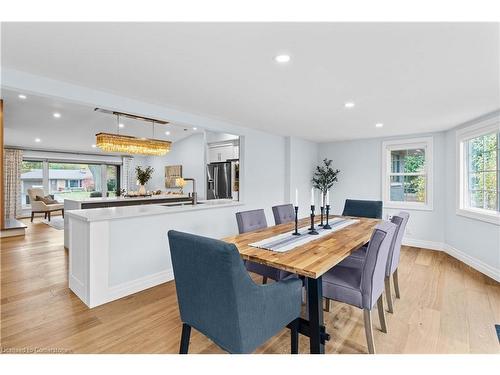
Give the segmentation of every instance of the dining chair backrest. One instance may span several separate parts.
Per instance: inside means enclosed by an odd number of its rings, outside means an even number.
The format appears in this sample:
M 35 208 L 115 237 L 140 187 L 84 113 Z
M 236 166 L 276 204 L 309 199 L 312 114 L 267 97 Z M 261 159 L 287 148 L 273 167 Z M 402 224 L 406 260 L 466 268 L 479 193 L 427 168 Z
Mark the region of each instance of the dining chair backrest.
M 276 226 L 277 225 L 292 222 L 296 219 L 295 218 L 294 208 L 292 204 L 283 204 L 285 205 L 281 205 L 273 206 L 272 209 L 273 213 Z
M 396 229 L 396 225 L 387 221 L 377 224 L 371 236 L 368 246 L 362 273 L 361 282 L 362 302 L 363 308 L 371 309 L 384 290 L 384 279 L 388 256 Z
M 252 321 L 252 317 L 244 317 L 246 309 L 245 300 L 256 293 L 256 285 L 251 279 L 234 244 L 191 234 L 170 230 L 168 236 L 179 308 L 182 322 L 191 326 L 203 333 L 229 352 L 240 352 L 245 350 L 245 346 L 249 344 L 241 341 L 247 336 L 245 329 L 245 321 Z
M 387 277 L 391 276 L 398 267 L 399 263 L 402 241 L 409 218 L 409 213 L 402 211 L 396 215 L 392 215 L 391 222 L 397 226 L 393 241 L 389 254 L 388 259 L 386 270 L 386 275 Z
M 258 209 L 254 210 L 239 212 L 236 213 L 237 224 L 240 234 L 256 230 L 265 228 L 267 227 L 267 223 L 264 211 L 263 209 Z
M 342 216 L 350 216 L 371 218 L 380 219 L 382 218 L 382 211 L 383 205 L 382 201 L 362 200 L 358 200 L 346 199 L 344 208 Z

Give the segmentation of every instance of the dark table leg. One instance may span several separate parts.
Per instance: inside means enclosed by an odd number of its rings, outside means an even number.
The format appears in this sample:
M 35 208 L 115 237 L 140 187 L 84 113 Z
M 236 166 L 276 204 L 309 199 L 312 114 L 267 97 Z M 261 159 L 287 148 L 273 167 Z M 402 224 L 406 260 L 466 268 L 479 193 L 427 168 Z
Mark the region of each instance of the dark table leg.
M 324 354 L 324 339 L 322 336 L 324 332 L 324 327 L 322 303 L 322 277 L 316 278 L 318 279 L 307 278 L 308 304 L 310 348 L 310 354 Z

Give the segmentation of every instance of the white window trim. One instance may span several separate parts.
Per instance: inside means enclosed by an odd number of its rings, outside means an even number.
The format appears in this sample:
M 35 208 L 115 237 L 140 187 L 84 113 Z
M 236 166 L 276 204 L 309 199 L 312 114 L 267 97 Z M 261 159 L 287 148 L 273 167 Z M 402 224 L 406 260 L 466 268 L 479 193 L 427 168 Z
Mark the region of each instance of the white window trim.
M 490 223 L 500 225 L 500 213 L 495 211 L 491 211 L 478 208 L 467 207 L 466 202 L 467 179 L 465 178 L 467 171 L 467 165 L 465 162 L 465 141 L 493 132 L 499 132 L 500 128 L 500 122 L 498 118 L 492 118 L 456 131 L 456 206 L 456 214 L 462 216 Z
M 384 208 L 391 208 L 413 210 L 420 210 L 433 211 L 433 137 L 421 137 L 419 138 L 401 139 L 386 141 L 382 142 L 382 196 Z M 391 155 L 389 151 L 401 149 L 409 149 L 412 148 L 418 148 L 425 149 L 425 156 L 426 160 L 425 167 L 426 168 L 425 172 L 427 177 L 426 196 L 426 203 L 408 202 L 390 201 L 389 189 L 389 182 L 390 174 L 387 172 L 391 170 Z

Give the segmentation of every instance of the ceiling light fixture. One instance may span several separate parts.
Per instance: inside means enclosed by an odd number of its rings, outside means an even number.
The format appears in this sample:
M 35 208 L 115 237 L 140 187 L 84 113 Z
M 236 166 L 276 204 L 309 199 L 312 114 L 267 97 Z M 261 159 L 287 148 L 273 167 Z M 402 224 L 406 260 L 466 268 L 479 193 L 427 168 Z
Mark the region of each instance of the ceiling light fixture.
M 275 57 L 275 61 L 279 63 L 286 63 L 290 61 L 290 56 L 285 54 L 281 54 L 283 55 L 278 55 Z
M 124 124 L 123 123 L 119 123 L 118 127 L 119 125 L 119 128 L 123 128 L 124 126 Z
M 56 118 L 60 118 L 61 116 L 61 114 L 57 112 L 55 112 L 54 114 L 53 112 L 53 117 Z
M 97 147 L 96 144 L 92 144 L 91 146 L 92 148 L 96 148 Z
M 23 94 L 19 94 L 18 97 L 20 99 L 24 100 L 28 97 L 27 96 Z
M 196 131 L 197 129 L 197 127 L 193 127 L 193 130 Z
M 381 128 L 385 125 L 382 123 L 377 123 L 376 122 L 375 127 L 380 128 Z
M 96 134 L 96 145 L 104 151 L 148 155 L 160 156 L 164 155 L 170 151 L 171 142 L 162 140 L 154 139 L 154 134 L 155 120 L 141 118 L 139 119 L 152 122 L 152 137 L 151 139 L 122 135 L 119 134 L 120 124 L 120 113 L 115 113 L 117 117 L 117 134 L 105 133 L 100 133 Z
M 349 109 L 355 107 L 355 103 L 353 102 L 346 102 L 344 105 L 344 107 Z
M 41 140 L 40 138 L 36 138 L 35 141 L 36 142 L 38 143 L 42 141 Z
M 166 135 L 170 135 L 170 131 L 166 131 L 165 134 Z

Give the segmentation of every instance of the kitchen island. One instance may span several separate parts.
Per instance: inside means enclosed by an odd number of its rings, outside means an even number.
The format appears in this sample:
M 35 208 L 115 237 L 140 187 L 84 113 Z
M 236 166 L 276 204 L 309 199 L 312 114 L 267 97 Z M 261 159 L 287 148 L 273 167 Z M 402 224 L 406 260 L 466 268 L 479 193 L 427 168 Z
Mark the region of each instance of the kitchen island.
M 235 213 L 241 210 L 242 203 L 230 200 L 211 200 L 201 202 L 196 205 L 180 205 L 176 206 L 156 204 L 68 211 L 66 215 L 68 219 L 69 265 L 69 287 L 87 306 L 91 308 L 174 279 L 167 235 L 168 230 L 173 229 L 216 238 L 221 238 L 237 233 Z
M 64 210 L 66 213 L 71 210 L 90 209 L 99 208 L 118 207 L 151 204 L 171 204 L 192 203 L 192 199 L 188 195 L 172 194 L 161 194 L 161 195 L 121 197 L 100 197 L 80 199 L 64 199 Z M 64 247 L 68 249 L 69 247 L 69 222 L 67 217 L 64 218 Z

